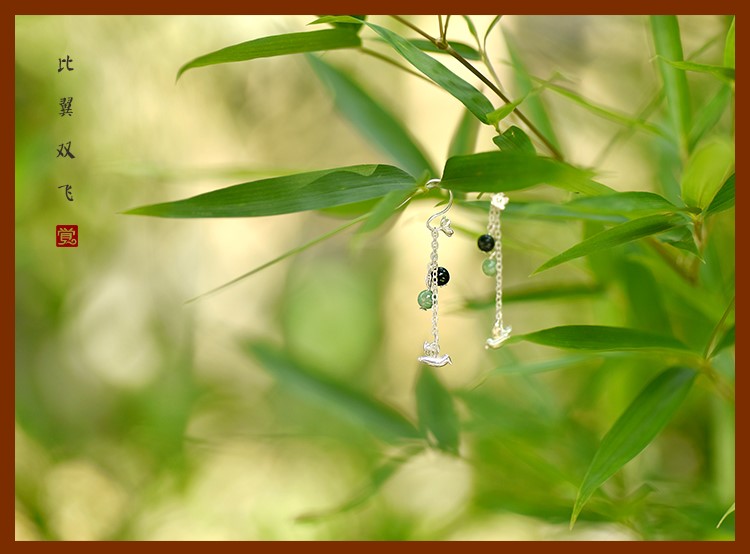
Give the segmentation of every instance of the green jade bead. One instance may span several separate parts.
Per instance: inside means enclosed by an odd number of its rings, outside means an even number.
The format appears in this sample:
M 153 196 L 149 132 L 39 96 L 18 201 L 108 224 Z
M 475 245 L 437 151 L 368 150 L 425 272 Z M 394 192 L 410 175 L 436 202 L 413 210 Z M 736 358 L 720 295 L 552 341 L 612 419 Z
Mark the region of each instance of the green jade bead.
M 492 276 L 496 275 L 497 270 L 496 265 L 496 260 L 489 258 L 484 260 L 482 264 L 482 270 L 484 274 L 488 276 Z
M 419 305 L 422 310 L 426 310 L 432 308 L 433 301 L 432 300 L 432 292 L 429 290 L 424 290 L 419 293 L 417 301 Z

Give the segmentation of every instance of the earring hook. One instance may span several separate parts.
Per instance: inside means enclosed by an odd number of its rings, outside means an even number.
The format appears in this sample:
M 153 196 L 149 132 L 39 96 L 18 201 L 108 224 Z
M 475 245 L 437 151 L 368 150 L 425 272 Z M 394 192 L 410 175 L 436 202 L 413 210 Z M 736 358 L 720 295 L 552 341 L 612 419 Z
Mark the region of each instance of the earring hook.
M 451 190 L 447 188 L 449 195 L 449 200 L 447 205 L 445 208 L 429 217 L 426 223 L 427 228 L 432 231 L 438 228 L 431 225 L 432 220 L 447 213 L 451 208 L 453 204 L 453 194 Z M 443 231 L 448 237 L 452 236 L 454 232 L 450 226 L 450 220 L 444 216 L 441 220 L 439 229 Z M 438 187 L 441 180 L 436 178 L 428 181 L 425 185 L 427 190 Z

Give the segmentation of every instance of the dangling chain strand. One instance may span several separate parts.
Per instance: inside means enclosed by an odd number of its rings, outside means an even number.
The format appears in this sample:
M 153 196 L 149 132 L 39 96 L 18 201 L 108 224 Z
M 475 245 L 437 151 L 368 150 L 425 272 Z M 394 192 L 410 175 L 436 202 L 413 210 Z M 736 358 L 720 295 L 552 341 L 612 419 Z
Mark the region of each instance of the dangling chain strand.
M 494 194 L 491 200 L 488 223 L 488 234 L 492 236 L 495 240 L 495 244 L 494 249 L 490 257 L 494 259 L 496 266 L 496 277 L 495 298 L 496 304 L 495 319 L 490 338 L 486 340 L 486 348 L 497 348 L 510 336 L 511 330 L 510 326 L 504 327 L 502 308 L 503 265 L 502 252 L 501 213 L 505 208 L 509 200 L 503 193 Z

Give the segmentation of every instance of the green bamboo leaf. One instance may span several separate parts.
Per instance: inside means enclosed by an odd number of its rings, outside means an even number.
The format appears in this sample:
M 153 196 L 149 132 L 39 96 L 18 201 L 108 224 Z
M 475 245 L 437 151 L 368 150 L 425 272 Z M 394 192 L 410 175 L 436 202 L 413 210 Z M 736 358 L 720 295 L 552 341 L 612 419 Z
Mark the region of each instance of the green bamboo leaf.
M 581 106 L 592 113 L 610 121 L 629 127 L 633 127 L 661 136 L 665 136 L 665 133 L 657 126 L 644 120 L 638 119 L 610 108 L 606 108 L 594 103 L 573 91 L 555 84 L 551 81 L 533 78 L 542 85 L 544 89 L 553 91 Z
M 415 182 L 414 178 L 398 168 L 385 165 L 359 165 L 266 179 L 232 186 L 178 201 L 149 205 L 127 210 L 126 214 L 144 215 L 173 218 L 244 217 L 268 216 L 349 204 L 384 196 L 391 191 L 413 189 Z
M 414 139 L 394 115 L 387 110 L 357 83 L 341 71 L 313 55 L 306 55 L 307 59 L 316 74 L 333 93 L 336 107 L 359 131 L 365 137 L 393 159 L 401 167 L 416 178 L 425 171 L 429 171 L 431 175 L 435 175 L 436 171 Z
M 694 238 L 692 230 L 687 227 L 678 227 L 665 232 L 658 236 L 659 241 L 690 253 L 702 259 L 702 257 Z
M 458 53 L 466 59 L 474 61 L 481 60 L 481 55 L 476 49 L 464 43 L 453 41 L 448 41 L 449 45 Z M 420 50 L 426 52 L 447 54 L 447 50 L 439 48 L 433 43 L 427 40 L 421 39 L 409 39 L 409 42 Z
M 691 153 L 698 142 L 704 138 L 716 125 L 721 119 L 723 115 L 729 107 L 732 96 L 732 90 L 730 86 L 723 85 L 707 104 L 696 113 L 689 136 L 689 145 Z
M 556 136 L 543 102 L 540 96 L 530 96 L 525 104 L 524 109 L 525 115 L 530 119 L 545 138 L 559 150 L 559 142 Z M 522 96 L 531 92 L 534 88 L 532 80 L 519 54 L 518 49 L 512 36 L 504 28 L 502 29 L 514 73 L 514 77 L 519 90 L 518 93 Z
M 469 16 L 463 15 L 462 17 L 464 20 L 470 33 L 474 38 L 477 44 L 477 47 L 481 47 L 481 43 L 475 26 L 473 22 Z
M 512 336 L 506 343 L 510 344 L 525 341 L 546 346 L 573 350 L 606 351 L 653 350 L 662 351 L 689 351 L 688 347 L 673 337 L 659 335 L 633 328 L 585 325 L 571 325 L 551 328 L 521 335 Z
M 724 66 L 735 68 L 735 18 L 733 17 L 731 24 L 726 37 L 724 54 L 723 61 Z
M 716 527 L 717 528 L 719 528 L 727 517 L 731 514 L 735 512 L 735 504 L 737 503 L 733 503 L 725 513 L 718 523 Z M 734 20 L 732 25 L 734 26 Z
M 431 368 L 423 365 L 416 387 L 417 410 L 420 429 L 427 439 L 431 434 L 435 439 L 439 448 L 447 452 L 457 454 L 459 443 L 459 420 L 450 394 L 436 376 Z
M 698 146 L 691 155 L 684 170 L 681 183 L 682 197 L 688 206 L 696 207 L 702 210 L 707 208 L 723 185 L 733 172 L 734 164 L 734 146 L 731 140 L 719 137 L 714 138 Z
M 638 191 L 627 191 L 591 197 L 584 197 L 573 200 L 563 205 L 567 208 L 583 213 L 594 213 L 602 215 L 620 215 L 630 217 L 640 217 L 648 215 L 672 213 L 680 209 L 665 198 L 655 193 Z
M 458 156 L 450 158 L 445 165 L 441 182 L 441 186 L 455 191 L 474 192 L 494 192 L 519 190 L 542 184 L 552 185 L 566 190 L 591 194 L 600 194 L 613 191 L 605 186 L 591 180 L 592 173 L 549 158 L 536 156 L 525 152 L 512 151 L 478 153 L 468 156 Z
M 487 114 L 488 122 L 492 125 L 497 126 L 497 124 L 508 116 L 526 99 L 528 95 L 525 95 L 515 101 L 505 104 L 497 109 Z
M 732 324 L 731 327 L 727 330 L 711 352 L 709 357 L 712 358 L 713 357 L 723 350 L 732 346 L 735 344 L 735 324 Z
M 735 205 L 735 174 L 733 173 L 725 182 L 715 196 L 708 207 L 705 212 L 706 216 L 715 214 L 725 210 L 729 209 Z
M 177 74 L 177 80 L 187 70 L 198 67 L 292 54 L 347 48 L 361 47 L 361 41 L 355 30 L 349 29 L 326 29 L 317 31 L 294 33 L 264 37 L 230 46 L 199 57 L 187 63 L 180 68 Z
M 358 23 L 345 23 L 335 22 L 330 24 L 335 28 L 346 29 L 350 29 L 359 32 L 363 27 L 362 21 L 366 20 L 367 15 L 349 15 L 349 17 L 356 19 L 361 21 Z M 323 15 L 318 16 L 322 17 Z
M 598 488 L 645 448 L 669 422 L 688 394 L 697 375 L 691 368 L 675 367 L 666 370 L 653 379 L 632 402 L 604 437 L 589 467 L 578 492 L 571 516 L 570 524 L 572 528 L 582 509 L 594 492 Z
M 657 56 L 657 62 L 662 78 L 669 111 L 677 141 L 683 151 L 687 151 L 689 131 L 691 126 L 690 121 L 691 110 L 688 84 L 685 72 L 671 66 L 668 61 L 677 62 L 683 61 L 683 53 L 679 28 L 677 17 L 672 15 L 657 15 L 649 17 Z
M 735 69 L 730 67 L 719 66 L 694 62 L 684 61 L 676 61 L 664 60 L 670 65 L 680 70 L 703 73 L 709 74 L 726 83 L 731 84 L 735 79 Z
M 248 342 L 244 346 L 278 382 L 301 396 L 319 404 L 323 407 L 336 412 L 347 420 L 361 425 L 382 439 L 393 442 L 402 439 L 415 439 L 421 437 L 418 429 L 402 415 L 394 409 L 362 392 L 311 369 L 304 367 L 276 348 L 264 343 Z
M 625 222 L 603 231 L 588 238 L 549 260 L 533 272 L 536 274 L 569 261 L 599 251 L 608 249 L 652 235 L 661 233 L 680 226 L 685 225 L 689 222 L 685 216 L 678 214 L 659 214 L 645 217 Z
M 461 118 L 452 138 L 449 148 L 448 157 L 459 155 L 469 155 L 474 153 L 479 126 L 479 122 L 470 111 L 464 110 Z
M 480 91 L 448 69 L 438 61 L 421 51 L 406 39 L 389 30 L 368 22 L 364 23 L 379 35 L 412 65 L 461 102 L 483 123 L 488 124 L 486 114 L 494 110 L 492 104 Z M 350 21 L 345 17 L 326 17 L 318 19 L 315 23 L 338 21 Z
M 493 141 L 501 151 L 518 151 L 530 154 L 536 155 L 536 150 L 531 140 L 525 132 L 516 126 L 511 126 L 500 135 L 493 137 Z

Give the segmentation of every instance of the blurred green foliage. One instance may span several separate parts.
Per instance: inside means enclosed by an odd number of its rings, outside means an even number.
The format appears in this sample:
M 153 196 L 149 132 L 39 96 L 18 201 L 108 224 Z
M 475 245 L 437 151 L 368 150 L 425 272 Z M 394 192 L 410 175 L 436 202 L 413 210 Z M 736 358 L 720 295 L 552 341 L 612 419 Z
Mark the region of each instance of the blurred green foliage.
M 61 539 L 592 539 L 693 540 L 734 539 L 734 19 L 724 17 L 411 18 L 327 16 L 316 21 L 334 28 L 302 32 L 291 19 L 288 34 L 262 28 L 261 37 L 225 45 L 186 64 L 179 40 L 156 73 L 161 96 L 177 70 L 299 53 L 297 71 L 271 72 L 262 62 L 188 72 L 180 78 L 174 117 L 198 98 L 208 98 L 205 119 L 232 122 L 201 135 L 201 120 L 171 132 L 190 153 L 159 161 L 151 149 L 176 150 L 157 139 L 122 156 L 121 144 L 153 127 L 115 133 L 112 146 L 97 152 L 93 118 L 48 125 L 42 109 L 64 96 L 89 94 L 98 79 L 80 58 L 82 82 L 54 80 L 38 67 L 66 45 L 54 41 L 35 50 L 31 33 L 68 34 L 57 18 L 21 18 L 16 21 L 16 533 L 19 538 Z M 422 186 L 442 166 L 442 187 L 457 192 L 452 217 L 465 258 L 450 253 L 454 303 L 441 295 L 441 333 L 451 349 L 455 365 L 433 370 L 415 363 L 420 327 L 429 328 L 413 300 L 420 288 L 414 257 L 427 255 L 424 225 L 409 215 L 443 196 Z M 504 225 L 507 315 L 516 335 L 499 352 L 481 350 L 493 305 L 473 242 L 485 224 L 488 203 L 475 193 L 512 191 Z M 171 202 L 164 199 L 189 194 L 162 184 L 204 179 L 200 169 L 179 166 L 212 156 L 210 140 L 235 142 L 257 136 L 255 166 L 208 171 L 206 187 L 241 172 L 254 180 Z M 391 96 L 364 74 L 383 60 L 397 88 L 402 77 L 454 102 L 455 122 L 430 103 Z M 72 27 L 135 41 L 168 22 L 148 18 L 70 18 Z M 227 284 L 245 283 L 225 304 L 197 294 L 215 287 L 229 258 L 246 249 L 238 267 L 256 267 Z M 63 255 L 51 247 L 50 226 L 75 217 L 83 229 L 80 249 Z M 61 180 L 109 185 L 66 206 L 39 184 Z M 264 151 L 293 111 L 313 113 L 307 142 L 288 129 L 277 151 Z M 83 163 L 62 165 L 47 153 L 61 134 L 80 140 Z M 428 118 L 441 128 L 446 156 L 405 122 Z M 196 79 L 201 72 L 225 72 L 226 86 Z M 363 147 L 352 161 L 352 142 L 358 132 L 375 148 Z M 187 221 L 115 215 L 135 205 L 129 212 Z M 209 218 L 269 217 L 219 224 Z M 166 103 L 161 97 L 142 104 L 146 113 Z M 133 167 L 101 168 L 109 158 Z M 270 116 L 254 104 L 279 105 Z M 333 107 L 352 127 L 339 126 Z M 596 47 L 580 44 L 583 30 Z M 358 225 L 351 241 L 343 232 Z

